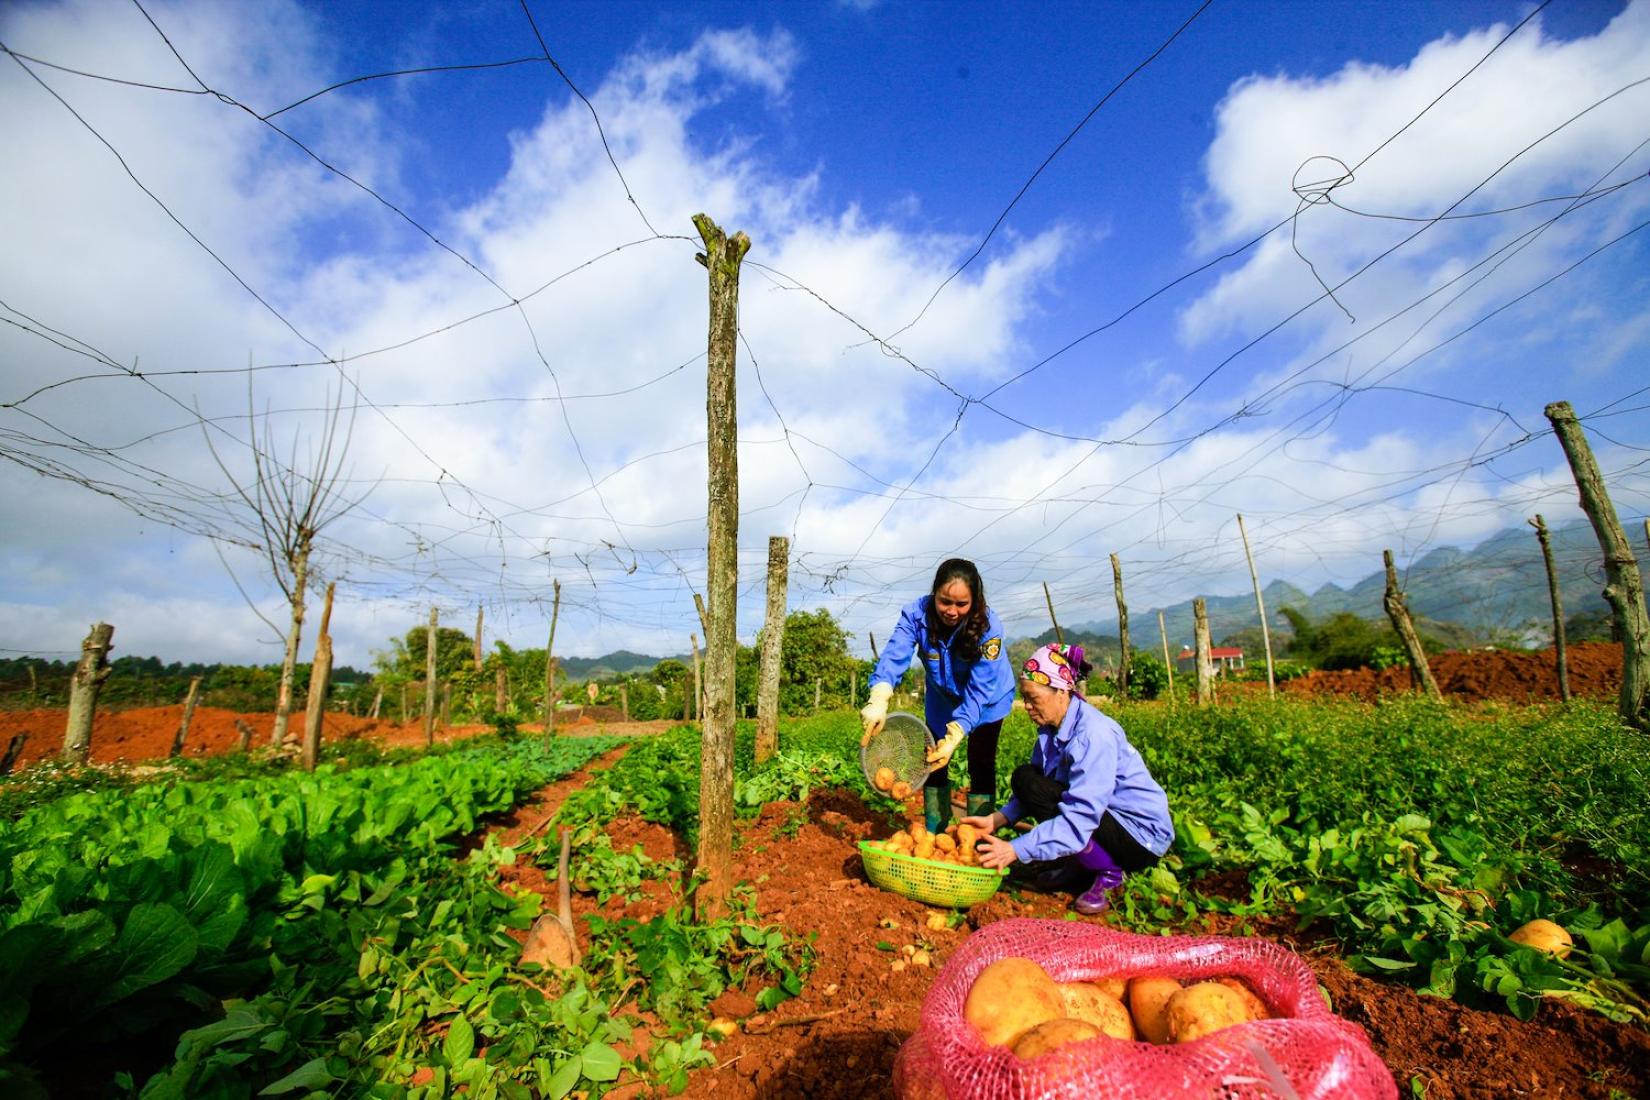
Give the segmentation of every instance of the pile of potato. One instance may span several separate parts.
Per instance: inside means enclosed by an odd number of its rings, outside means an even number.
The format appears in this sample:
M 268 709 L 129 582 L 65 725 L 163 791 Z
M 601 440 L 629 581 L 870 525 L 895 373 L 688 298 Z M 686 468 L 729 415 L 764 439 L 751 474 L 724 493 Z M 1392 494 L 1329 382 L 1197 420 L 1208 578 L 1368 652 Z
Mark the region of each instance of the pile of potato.
M 910 784 L 897 778 L 894 772 L 891 768 L 885 766 L 878 769 L 873 778 L 873 784 L 879 790 L 900 801 L 906 801 L 913 795 L 914 790 Z
M 979 865 L 975 845 L 981 834 L 974 826 L 952 822 L 943 833 L 931 834 L 921 821 L 911 823 L 907 830 L 899 832 L 884 840 L 868 842 L 871 847 L 891 852 L 954 865 L 975 867 Z
M 1144 1041 L 1159 1045 L 1189 1042 L 1235 1024 L 1272 1018 L 1266 1004 L 1238 977 L 1222 977 L 1186 985 L 1171 977 L 1108 978 L 1090 982 L 1057 982 L 1038 964 L 1030 959 L 1009 957 L 990 964 L 975 981 L 963 1006 L 965 1018 L 988 1046 L 1008 1046 L 1016 1056 L 1028 1060 L 1073 1043 L 1104 1036 L 1125 1041 Z

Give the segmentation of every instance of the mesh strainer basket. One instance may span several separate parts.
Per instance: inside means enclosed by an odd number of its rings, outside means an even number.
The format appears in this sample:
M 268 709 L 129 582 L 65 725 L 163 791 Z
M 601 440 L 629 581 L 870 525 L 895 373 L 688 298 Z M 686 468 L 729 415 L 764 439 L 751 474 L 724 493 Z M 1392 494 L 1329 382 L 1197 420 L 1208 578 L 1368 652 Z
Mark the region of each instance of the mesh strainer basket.
M 957 908 L 966 908 L 984 901 L 996 893 L 1006 874 L 1006 869 L 995 870 L 943 863 L 872 847 L 868 841 L 861 841 L 858 846 L 869 880 L 878 887 L 927 904 Z
M 935 745 L 932 735 L 923 719 L 906 712 L 895 712 L 889 715 L 882 730 L 860 749 L 860 759 L 867 782 L 875 789 L 875 774 L 881 767 L 888 767 L 893 771 L 896 781 L 904 781 L 916 790 L 926 782 L 929 772 L 926 754 Z

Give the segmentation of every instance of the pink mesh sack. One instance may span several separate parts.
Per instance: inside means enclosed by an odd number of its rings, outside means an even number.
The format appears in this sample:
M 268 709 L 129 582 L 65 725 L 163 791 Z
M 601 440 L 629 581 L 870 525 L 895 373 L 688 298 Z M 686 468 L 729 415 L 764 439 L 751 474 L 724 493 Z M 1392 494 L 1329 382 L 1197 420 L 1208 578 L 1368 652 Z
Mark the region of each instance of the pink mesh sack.
M 1362 1029 L 1334 1015 L 1325 1005 L 1313 974 L 1294 953 L 1269 941 L 1226 937 L 1158 937 L 1130 934 L 1086 923 L 1022 918 L 993 923 L 967 938 L 942 969 L 925 999 L 918 1029 L 901 1049 L 894 1071 L 895 1092 L 903 1100 L 1049 1100 L 1053 1098 L 1199 1098 L 1203 1100 L 1395 1100 L 1398 1092 L 1392 1075 L 1371 1048 Z M 964 1017 L 964 1002 L 976 978 L 989 964 L 1006 957 L 1024 957 L 1039 963 L 1056 981 L 1092 981 L 1110 977 L 1169 976 L 1185 981 L 1226 976 L 1241 977 L 1266 1002 L 1275 1018 L 1236 1025 L 1187 1043 L 1163 1047 L 1102 1037 L 1069 1045 L 1027 1062 L 1006 1047 L 987 1047 Z

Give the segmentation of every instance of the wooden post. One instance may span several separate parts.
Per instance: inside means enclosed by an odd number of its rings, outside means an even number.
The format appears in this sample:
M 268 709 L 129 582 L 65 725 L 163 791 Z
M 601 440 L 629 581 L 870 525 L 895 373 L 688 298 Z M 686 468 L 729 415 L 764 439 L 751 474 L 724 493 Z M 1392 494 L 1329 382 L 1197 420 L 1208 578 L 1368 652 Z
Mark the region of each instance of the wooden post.
M 484 610 L 483 605 L 478 605 L 473 651 L 473 661 L 475 669 L 478 673 L 482 670 L 484 660 L 483 647 L 483 632 Z
M 546 744 L 555 735 L 555 669 L 553 653 L 554 638 L 559 614 L 560 588 L 559 578 L 553 581 L 553 601 L 552 614 L 546 650 L 545 681 L 544 738 Z
M 1263 595 L 1247 535 L 1243 517 L 1238 513 L 1237 522 L 1250 574 L 1262 631 L 1266 665 L 1269 698 L 1276 696 L 1273 652 L 1270 640 L 1269 625 Z
M 1592 525 L 1604 557 L 1606 584 L 1602 594 L 1612 609 L 1623 648 L 1623 661 L 1619 711 L 1625 723 L 1650 732 L 1650 616 L 1647 612 L 1639 567 L 1582 429 L 1568 401 L 1549 404 L 1544 411 L 1564 451 L 1578 486 L 1581 505 Z
M 707 639 L 708 645 L 709 629 L 708 617 L 705 603 L 703 598 L 700 593 L 694 592 L 693 597 L 701 628 Z
M 436 714 L 436 683 L 438 628 L 438 609 L 431 607 L 426 637 L 427 643 L 425 693 L 423 722 L 426 747 L 433 746 Z
M 330 617 L 333 605 L 335 583 L 329 583 L 326 591 L 310 677 L 306 710 L 302 755 L 302 764 L 305 771 L 313 772 L 317 761 L 321 742 L 326 698 L 329 690 L 333 656 L 330 635 Z
M 241 753 L 248 751 L 253 733 L 251 728 L 242 718 L 237 717 L 234 722 L 239 738 L 236 750 Z
M 197 676 L 192 678 L 188 690 L 180 723 L 169 753 L 170 757 L 175 758 L 181 755 L 194 712 L 199 700 L 201 677 Z
M 1120 645 L 1120 659 L 1117 682 L 1120 699 L 1126 699 L 1130 670 L 1130 646 L 1127 609 L 1125 597 L 1122 571 L 1118 554 L 1112 553 L 1110 557 L 1114 581 L 1114 594 L 1118 612 Z
M 37 670 L 32 660 L 27 666 L 30 679 L 30 693 L 31 701 L 38 701 L 39 695 L 39 688 Z
M 442 693 L 440 713 L 440 725 L 442 729 L 450 728 L 451 681 L 444 681 L 442 685 Z
M 1170 648 L 1167 638 L 1164 611 L 1158 610 L 1158 618 L 1165 666 L 1167 672 L 1169 697 L 1171 709 L 1175 709 L 1176 703 L 1174 688 L 1174 664 L 1170 654 Z
M 628 687 L 627 683 L 621 682 L 619 686 L 622 714 L 622 719 L 627 722 L 630 720 L 630 715 L 628 703 Z
M 776 753 L 782 645 L 788 602 L 788 565 L 789 539 L 782 536 L 774 536 L 769 539 L 766 610 L 761 644 L 755 754 L 756 764 L 764 763 Z
M 696 871 L 705 880 L 698 893 L 698 909 L 702 920 L 722 917 L 733 885 L 732 854 L 734 711 L 737 641 L 736 627 L 738 500 L 737 414 L 735 361 L 738 329 L 738 283 L 741 262 L 751 243 L 743 232 L 730 238 L 706 216 L 698 213 L 693 219 L 706 248 L 698 258 L 708 271 L 709 316 L 707 354 L 708 549 L 707 556 L 708 620 L 706 624 L 708 711 L 702 737 L 700 829 Z
M 108 662 L 108 653 L 112 646 L 113 625 L 103 623 L 93 624 L 82 646 L 82 654 L 71 680 L 69 704 L 62 755 L 67 763 L 84 764 L 89 758 L 97 699 L 103 685 L 111 673 Z
M 15 764 L 28 737 L 28 733 L 18 733 L 11 737 L 4 755 L 0 759 L 0 776 L 9 775 L 12 771 Z
M 1528 522 L 1536 529 L 1547 578 L 1554 625 L 1554 640 L 1556 672 L 1560 698 L 1567 703 L 1572 697 L 1568 674 L 1567 657 L 1567 642 L 1562 601 L 1551 548 L 1549 532 L 1542 515 L 1537 514 Z
M 1198 597 L 1193 600 L 1194 622 L 1194 641 L 1196 657 L 1196 673 L 1195 700 L 1200 707 L 1214 702 L 1214 673 L 1212 664 L 1210 636 L 1205 598 Z
M 703 700 L 703 678 L 697 634 L 690 634 L 690 641 L 692 649 L 692 661 L 693 683 L 691 708 L 691 717 L 702 722 L 704 718 Z
M 380 716 L 381 706 L 384 692 L 381 684 L 377 688 L 369 717 L 373 720 L 378 720 Z
M 508 711 L 509 701 L 505 667 L 502 658 L 495 667 L 495 714 L 504 714 Z
M 300 642 L 302 622 L 304 618 L 308 560 L 310 549 L 308 539 L 303 539 L 293 562 L 293 586 L 289 600 L 290 622 L 283 659 L 282 674 L 278 689 L 276 712 L 270 742 L 278 747 L 287 739 L 293 692 L 294 671 Z
M 1063 634 L 1057 620 L 1048 584 L 1045 580 L 1042 584 L 1044 589 L 1046 601 L 1057 644 L 1064 645 Z
M 1403 595 L 1400 591 L 1392 553 L 1388 548 L 1383 553 L 1386 582 L 1383 604 L 1387 614 L 1402 642 L 1410 661 L 1412 687 L 1421 690 L 1433 701 L 1442 701 L 1441 691 L 1432 675 L 1423 647 L 1411 621 Z

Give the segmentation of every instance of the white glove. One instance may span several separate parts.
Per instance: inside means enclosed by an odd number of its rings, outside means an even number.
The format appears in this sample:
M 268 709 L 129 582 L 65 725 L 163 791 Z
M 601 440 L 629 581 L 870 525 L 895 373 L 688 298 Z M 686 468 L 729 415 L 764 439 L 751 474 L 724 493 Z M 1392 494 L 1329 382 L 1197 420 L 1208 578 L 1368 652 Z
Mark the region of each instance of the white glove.
M 893 693 L 893 684 L 879 682 L 871 685 L 868 703 L 862 708 L 860 713 L 864 732 L 862 737 L 861 746 L 866 746 L 871 738 L 881 731 L 886 722 L 889 701 Z
M 964 737 L 964 731 L 960 724 L 954 721 L 946 724 L 946 734 L 927 755 L 931 772 L 941 770 L 947 767 L 953 753 Z

